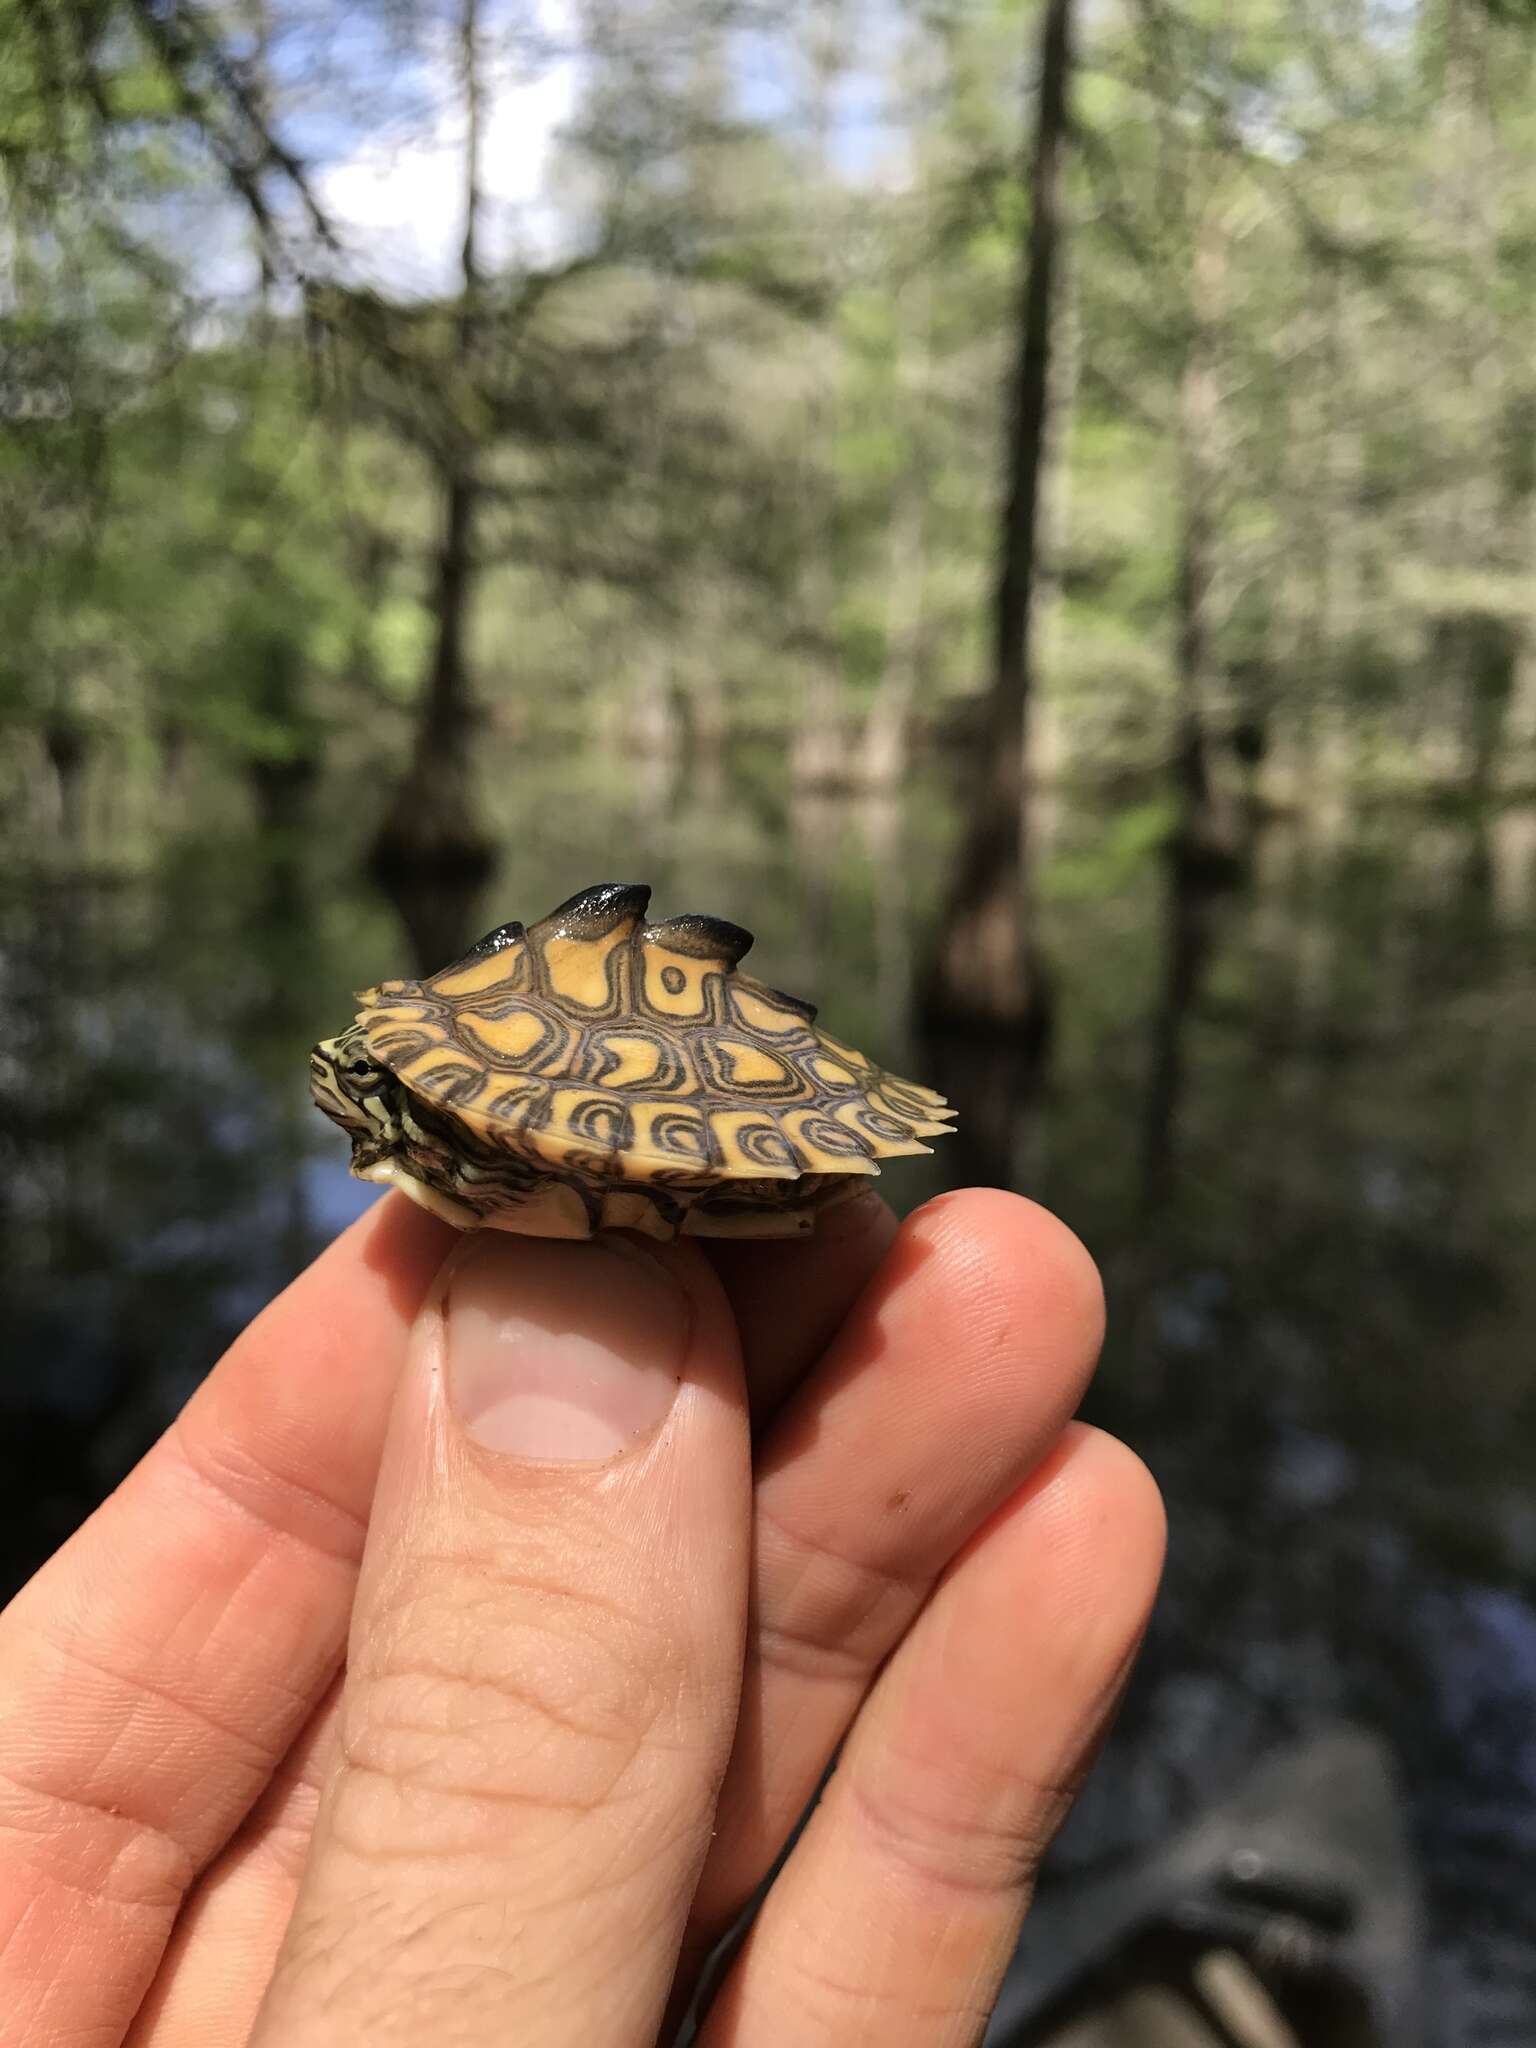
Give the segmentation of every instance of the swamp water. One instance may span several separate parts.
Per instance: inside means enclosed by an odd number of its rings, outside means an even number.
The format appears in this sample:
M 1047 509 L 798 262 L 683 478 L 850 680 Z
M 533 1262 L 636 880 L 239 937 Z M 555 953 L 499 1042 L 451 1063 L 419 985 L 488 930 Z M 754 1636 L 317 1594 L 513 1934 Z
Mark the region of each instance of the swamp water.
M 7 1592 L 81 1519 L 174 1412 L 235 1329 L 374 1194 L 346 1176 L 344 1141 L 308 1104 L 306 1049 L 348 1015 L 348 992 L 385 974 L 438 964 L 492 923 L 535 916 L 597 879 L 650 880 L 658 914 L 707 909 L 755 930 L 754 972 L 818 1001 L 836 1034 L 953 1094 L 964 1134 L 885 1178 L 899 1207 L 964 1180 L 1003 1180 L 1058 1209 L 1101 1261 L 1111 1303 L 1109 1348 L 1086 1412 L 1138 1448 L 1165 1488 L 1173 1538 L 1163 1598 L 1132 1693 L 1056 1865 L 1102 1864 L 1167 1836 L 1281 1741 L 1328 1718 L 1350 1715 L 1388 1739 L 1405 1786 L 1430 1909 L 1429 2035 L 1435 2045 L 1536 2042 L 1536 892 L 1536 810 L 1463 818 L 1404 808 L 1302 815 L 1265 824 L 1245 884 L 1217 898 L 1175 888 L 1156 850 L 1157 810 L 1052 800 L 1042 817 L 1044 926 L 1056 977 L 1056 1026 L 1047 1069 L 921 1045 L 909 994 L 955 822 L 929 792 L 902 806 L 786 802 L 770 763 L 705 791 L 591 762 L 544 760 L 496 776 L 507 857 L 476 903 L 391 905 L 358 876 L 365 804 L 333 799 L 302 836 L 193 825 L 123 853 L 105 826 L 84 854 L 13 843 L 0 887 L 0 1272 L 7 1337 L 0 1372 L 0 1572 Z

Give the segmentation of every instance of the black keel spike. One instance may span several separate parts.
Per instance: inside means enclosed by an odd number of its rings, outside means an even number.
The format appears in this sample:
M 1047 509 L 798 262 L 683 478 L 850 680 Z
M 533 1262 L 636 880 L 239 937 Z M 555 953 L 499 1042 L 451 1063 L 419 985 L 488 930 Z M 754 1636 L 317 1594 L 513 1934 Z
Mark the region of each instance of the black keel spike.
M 753 934 L 728 921 L 704 914 L 686 914 L 648 926 L 647 941 L 665 944 L 680 953 L 718 963 L 730 970 L 754 945 Z
M 622 924 L 634 925 L 642 920 L 651 895 L 650 885 L 611 882 L 596 885 L 580 891 L 539 921 L 540 928 L 556 930 L 573 938 L 596 939 L 604 937 Z
M 480 939 L 457 961 L 450 964 L 455 967 L 494 954 L 522 941 L 526 936 L 525 926 L 520 922 L 513 920 L 500 925 Z

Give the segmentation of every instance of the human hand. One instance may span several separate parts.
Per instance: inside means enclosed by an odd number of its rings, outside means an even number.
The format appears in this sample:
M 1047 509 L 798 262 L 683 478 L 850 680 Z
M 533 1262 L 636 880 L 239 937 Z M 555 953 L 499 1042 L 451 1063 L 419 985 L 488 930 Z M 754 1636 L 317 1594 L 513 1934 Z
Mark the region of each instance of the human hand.
M 829 1215 L 810 1243 L 658 1247 L 456 1235 L 395 1197 L 369 1212 L 246 1331 L 142 1464 L 0 1618 L 0 2032 L 28 2048 L 306 2048 L 367 2042 L 640 2044 L 666 2038 L 705 1956 L 765 1875 L 840 1743 L 839 1765 L 724 1980 L 700 2035 L 707 2048 L 771 2048 L 820 2040 L 943 2048 L 979 2040 L 1043 1851 L 1107 1722 L 1146 1620 L 1162 1556 L 1161 1506 L 1140 1462 L 1109 1437 L 1070 1422 L 1100 1343 L 1100 1292 L 1087 1254 L 1045 1211 L 1009 1194 L 971 1191 L 932 1202 L 900 1229 L 873 1198 Z

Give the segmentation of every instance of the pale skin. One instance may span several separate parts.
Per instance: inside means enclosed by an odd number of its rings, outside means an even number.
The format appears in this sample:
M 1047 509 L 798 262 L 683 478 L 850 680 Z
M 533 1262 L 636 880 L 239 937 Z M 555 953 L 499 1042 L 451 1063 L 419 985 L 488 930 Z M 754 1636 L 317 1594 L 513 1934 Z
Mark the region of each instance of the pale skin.
M 1064 1226 L 1021 1197 L 973 1190 L 934 1201 L 900 1227 L 874 1197 L 829 1215 L 809 1244 L 485 1246 L 389 1195 L 240 1336 L 160 1444 L 0 1617 L 0 2014 L 28 2048 L 347 2048 L 357 2043 L 645 2045 L 667 2039 L 706 1953 L 753 1893 L 836 1753 L 838 1767 L 709 2009 L 704 2048 L 867 2043 L 946 2048 L 978 2043 L 1039 1865 L 1110 1718 L 1152 1606 L 1164 1541 L 1158 1493 L 1133 1453 L 1072 1418 L 1098 1353 L 1103 1309 L 1092 1261 Z M 597 1343 L 634 1347 L 611 1383 L 630 1423 L 618 1450 L 525 1390 L 498 1406 L 483 1375 L 511 1354 L 499 1304 L 514 1302 L 519 1389 L 590 1313 Z

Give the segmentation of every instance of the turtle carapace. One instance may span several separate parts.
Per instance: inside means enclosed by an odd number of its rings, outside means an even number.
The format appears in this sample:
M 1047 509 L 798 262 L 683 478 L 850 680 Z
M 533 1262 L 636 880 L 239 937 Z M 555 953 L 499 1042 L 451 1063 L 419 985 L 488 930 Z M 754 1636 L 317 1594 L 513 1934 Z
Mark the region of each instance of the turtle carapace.
M 737 971 L 752 937 L 738 926 L 700 914 L 647 923 L 648 887 L 606 883 L 583 891 L 531 927 L 505 923 L 454 964 L 422 981 L 390 980 L 360 994 L 355 1024 L 311 1053 L 311 1088 L 318 1106 L 351 1135 L 355 1175 L 394 1185 L 452 1224 L 572 1238 L 603 1228 L 631 1228 L 663 1240 L 684 1234 L 783 1237 L 809 1232 L 819 1211 L 857 1191 L 887 1157 L 929 1151 L 922 1139 L 949 1131 L 952 1113 L 934 1091 L 889 1075 L 818 1027 L 815 1009 Z

